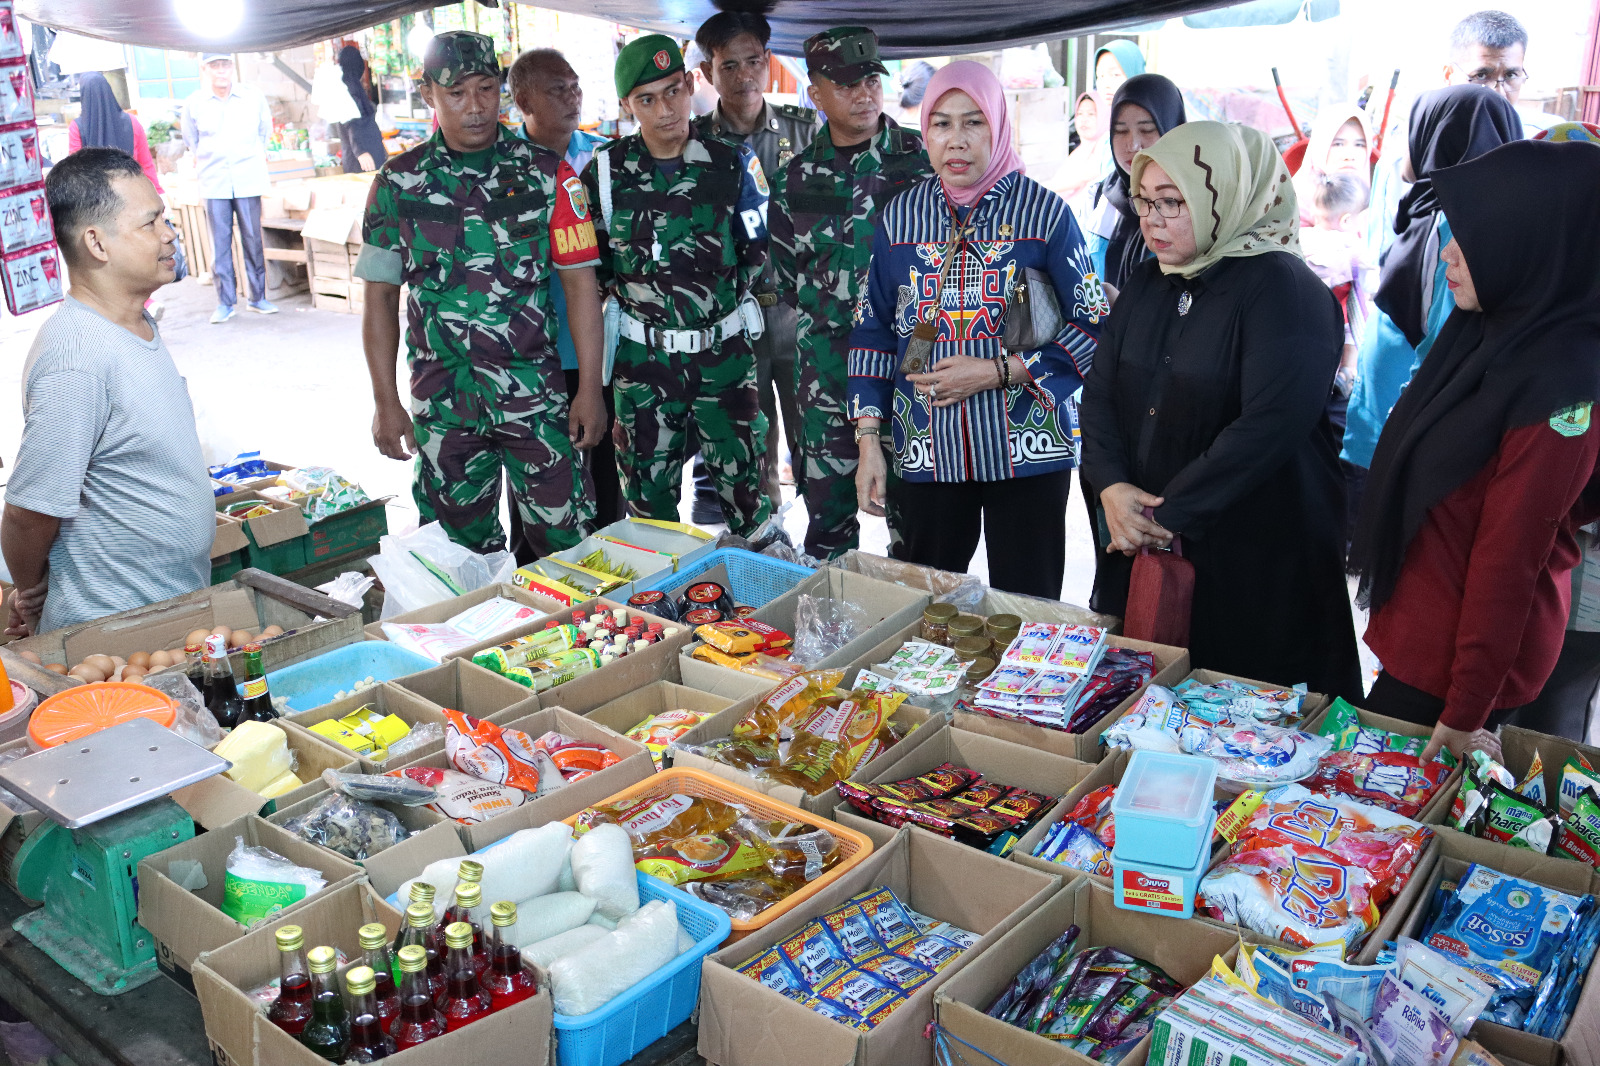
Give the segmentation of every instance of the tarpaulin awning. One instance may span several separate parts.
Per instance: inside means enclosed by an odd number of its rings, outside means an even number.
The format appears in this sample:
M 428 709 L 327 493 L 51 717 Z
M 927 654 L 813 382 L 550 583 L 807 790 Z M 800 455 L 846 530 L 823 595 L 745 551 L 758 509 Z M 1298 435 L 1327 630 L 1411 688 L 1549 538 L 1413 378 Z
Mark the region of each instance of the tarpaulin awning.
M 539 6 L 613 21 L 685 38 L 722 6 L 747 6 L 764 11 L 773 26 L 773 50 L 797 56 L 806 37 L 834 25 L 867 24 L 879 33 L 886 57 L 905 57 L 951 54 L 1081 35 L 1227 6 L 1229 0 L 968 0 L 782 0 L 756 5 L 719 4 L 709 0 L 539 0 Z M 243 0 L 243 18 L 223 35 L 207 36 L 177 14 L 182 0 L 16 0 L 16 13 L 41 25 L 130 44 L 190 51 L 247 52 L 272 51 L 340 36 L 410 13 L 437 6 L 430 0 Z M 203 28 L 203 17 L 190 19 Z M 188 0 L 190 9 L 204 6 Z

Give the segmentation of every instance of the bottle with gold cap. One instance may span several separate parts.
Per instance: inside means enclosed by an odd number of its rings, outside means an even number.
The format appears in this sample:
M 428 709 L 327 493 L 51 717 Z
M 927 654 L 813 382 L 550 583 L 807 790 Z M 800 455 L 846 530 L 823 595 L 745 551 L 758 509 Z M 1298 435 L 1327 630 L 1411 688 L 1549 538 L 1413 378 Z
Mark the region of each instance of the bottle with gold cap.
M 334 949 L 328 946 L 318 946 L 308 952 L 307 959 L 312 981 L 312 1015 L 300 1034 L 300 1042 L 321 1058 L 336 1063 L 344 1061 L 350 1034 L 346 1005 L 335 978 L 337 959 Z
M 447 1031 L 453 1032 L 491 1012 L 491 996 L 481 985 L 472 952 L 474 930 L 466 921 L 447 924 L 445 932 L 447 956 L 445 967 L 446 981 L 446 995 L 441 1010 L 445 1018 Z
M 418 880 L 411 884 L 408 904 L 422 902 L 432 908 L 436 893 L 435 887 L 429 882 Z M 397 984 L 399 980 L 398 951 L 404 946 L 409 925 L 408 921 L 402 921 L 393 943 L 392 951 L 395 958 L 394 976 Z M 437 921 L 429 931 L 427 946 L 431 954 L 443 954 L 442 937 Z
M 312 996 L 310 976 L 303 945 L 303 929 L 297 925 L 284 925 L 276 931 L 275 937 L 280 953 L 280 978 L 279 995 L 269 1008 L 268 1017 L 275 1024 L 289 1034 L 299 1036 L 312 1015 Z
M 428 961 L 425 949 L 421 945 L 411 944 L 400 949 L 398 962 L 402 973 L 400 990 L 401 1008 L 391 1032 L 397 1051 L 402 1051 L 443 1035 L 445 1031 L 445 1020 L 435 1005 L 427 971 Z
M 483 976 L 482 983 L 489 992 L 492 1010 L 497 1011 L 536 994 L 537 986 L 533 976 L 524 969 L 514 933 L 518 918 L 516 903 L 501 900 L 490 907 L 492 928 L 489 937 L 489 965 Z
M 476 972 L 481 975 L 487 967 L 489 960 L 488 951 L 478 914 L 482 906 L 481 888 L 479 883 L 463 881 L 458 883 L 455 889 L 453 902 L 445 914 L 442 925 L 446 931 L 454 923 L 464 923 L 470 927 L 473 937 L 471 956 Z
M 349 1035 L 345 1063 L 368 1063 L 386 1058 L 397 1051 L 395 1042 L 385 1031 L 377 1012 L 375 996 L 375 972 L 369 965 L 354 966 L 345 973 L 345 984 L 348 997 Z M 386 937 L 383 950 L 387 953 Z
M 463 859 L 458 868 L 458 881 L 476 884 L 481 884 L 484 871 L 482 864 L 476 860 Z
M 384 1033 L 389 1033 L 399 1008 L 399 993 L 393 970 L 395 965 L 389 946 L 385 927 L 380 923 L 370 923 L 359 927 L 358 936 L 365 964 L 372 969 L 374 976 L 373 1005 Z
M 436 1001 L 442 999 L 444 992 L 443 954 L 432 949 L 431 934 L 435 926 L 433 904 L 415 901 L 406 908 L 406 926 L 403 932 L 400 953 L 410 946 L 417 946 L 423 950 L 426 958 L 427 979 Z

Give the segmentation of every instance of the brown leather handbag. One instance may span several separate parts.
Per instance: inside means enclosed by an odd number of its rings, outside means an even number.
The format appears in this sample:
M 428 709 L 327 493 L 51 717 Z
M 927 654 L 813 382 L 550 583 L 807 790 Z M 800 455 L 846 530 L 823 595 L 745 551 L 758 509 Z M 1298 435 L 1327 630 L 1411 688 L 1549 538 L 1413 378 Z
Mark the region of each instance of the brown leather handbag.
M 1133 563 L 1122 634 L 1134 639 L 1183 648 L 1189 647 L 1192 604 L 1195 584 L 1194 564 L 1182 555 L 1181 538 L 1174 536 L 1170 550 L 1143 548 Z M 1146 508 L 1145 515 L 1152 518 L 1152 509 Z

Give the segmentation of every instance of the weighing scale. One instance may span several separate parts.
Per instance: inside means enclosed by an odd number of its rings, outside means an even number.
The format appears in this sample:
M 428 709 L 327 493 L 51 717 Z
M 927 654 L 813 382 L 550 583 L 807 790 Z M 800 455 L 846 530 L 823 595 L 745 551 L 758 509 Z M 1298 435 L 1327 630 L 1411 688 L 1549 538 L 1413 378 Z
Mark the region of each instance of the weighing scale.
M 113 995 L 140 986 L 158 975 L 154 939 L 137 921 L 137 868 L 141 859 L 194 837 L 194 823 L 169 793 L 228 770 L 232 764 L 146 718 L 137 718 L 0 766 L 0 783 L 53 821 L 32 833 L 18 851 L 14 866 L 18 890 L 28 899 L 43 900 L 44 906 L 17 919 L 12 927 L 78 979 L 102 995 Z

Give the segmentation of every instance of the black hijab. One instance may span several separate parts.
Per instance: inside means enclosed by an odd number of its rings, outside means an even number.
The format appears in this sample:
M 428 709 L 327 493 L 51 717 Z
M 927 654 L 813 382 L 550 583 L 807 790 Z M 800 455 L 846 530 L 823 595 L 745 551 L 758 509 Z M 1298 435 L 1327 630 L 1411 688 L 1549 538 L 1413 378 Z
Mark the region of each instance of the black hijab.
M 134 137 L 131 117 L 121 108 L 109 83 L 101 72 L 89 72 L 79 76 L 81 112 L 77 121 L 82 147 L 108 147 L 117 148 L 131 155 L 134 151 Z
M 1112 235 L 1108 240 L 1104 281 L 1120 289 L 1133 269 L 1148 256 L 1137 217 L 1130 202 L 1129 173 L 1117 162 L 1113 151 L 1113 172 L 1103 183 L 1103 194 L 1119 215 Z M 1115 93 L 1111 107 L 1108 128 L 1114 128 L 1116 116 L 1124 103 L 1139 105 L 1151 114 L 1160 133 L 1164 135 L 1187 120 L 1181 91 L 1170 79 L 1156 74 L 1139 74 L 1126 80 Z
M 360 111 L 360 117 L 365 118 L 374 115 L 376 108 L 362 84 L 362 76 L 366 68 L 366 63 L 357 47 L 347 44 L 340 51 L 337 61 L 342 73 L 343 82 Z
M 1511 104 L 1496 92 L 1480 86 L 1462 85 L 1430 91 L 1419 96 L 1411 108 L 1408 139 L 1410 158 L 1417 180 L 1400 202 L 1394 225 L 1397 237 L 1383 259 L 1375 304 L 1396 324 L 1414 349 L 1425 337 L 1424 293 L 1431 291 L 1436 263 L 1435 250 L 1430 248 L 1435 216 L 1441 207 L 1430 177 L 1435 171 L 1461 164 L 1522 136 L 1521 121 Z
M 1470 271 L 1481 312 L 1454 311 L 1384 426 L 1369 474 L 1352 553 L 1361 573 L 1360 596 L 1376 610 L 1392 593 L 1408 547 L 1430 509 L 1477 474 L 1496 454 L 1506 431 L 1546 420 L 1565 407 L 1600 399 L 1600 217 L 1600 149 L 1591 144 L 1517 141 L 1464 164 L 1435 172 L 1432 185 Z

